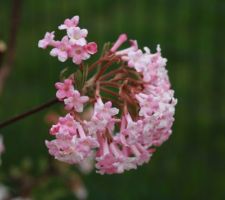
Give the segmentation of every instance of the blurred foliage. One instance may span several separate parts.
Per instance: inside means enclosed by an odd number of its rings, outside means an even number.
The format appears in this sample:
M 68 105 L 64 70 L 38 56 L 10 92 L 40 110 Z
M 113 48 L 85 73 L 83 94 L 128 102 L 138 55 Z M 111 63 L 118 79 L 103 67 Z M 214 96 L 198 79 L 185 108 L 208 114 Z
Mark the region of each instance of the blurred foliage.
M 136 38 L 141 46 L 148 46 L 154 51 L 157 44 L 161 44 L 163 54 L 168 60 L 168 68 L 170 77 L 178 102 L 172 136 L 169 141 L 157 150 L 150 163 L 121 175 L 102 176 L 95 173 L 83 177 L 89 193 L 89 199 L 128 200 L 169 199 L 225 199 L 225 97 L 225 0 L 219 0 L 129 0 L 62 0 L 47 1 L 43 0 L 24 0 L 22 11 L 22 19 L 19 30 L 16 54 L 16 60 L 6 86 L 0 97 L 0 121 L 30 108 L 52 98 L 55 94 L 54 84 L 58 79 L 59 73 L 65 65 L 59 62 L 37 47 L 38 40 L 43 37 L 45 32 L 54 30 L 65 18 L 80 15 L 81 19 L 80 26 L 89 29 L 88 41 L 97 41 L 100 49 L 106 41 L 114 41 L 120 33 L 127 32 L 130 38 Z M 3 163 L 0 169 L 2 183 L 10 185 L 13 191 L 19 187 L 19 183 L 9 181 L 10 174 L 19 175 L 23 167 L 35 178 L 42 176 L 43 170 L 49 162 L 49 156 L 43 141 L 49 137 L 48 133 L 49 125 L 44 124 L 44 117 L 48 110 L 46 110 L 0 131 L 5 137 L 6 152 L 3 156 Z M 32 192 L 34 199 L 74 199 L 64 180 L 67 174 L 63 171 L 64 175 L 58 174 L 43 183 Z M 7 41 L 11 8 L 11 0 L 0 0 L 0 40 Z M 60 105 L 55 105 L 52 109 L 58 110 Z M 69 170 L 77 171 L 75 167 Z

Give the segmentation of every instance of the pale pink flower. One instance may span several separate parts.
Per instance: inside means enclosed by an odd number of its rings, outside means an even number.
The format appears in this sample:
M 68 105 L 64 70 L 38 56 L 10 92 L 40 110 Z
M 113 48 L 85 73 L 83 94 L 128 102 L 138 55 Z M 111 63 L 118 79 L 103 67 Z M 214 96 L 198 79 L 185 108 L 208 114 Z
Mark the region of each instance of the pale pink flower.
M 77 112 L 83 112 L 83 107 L 84 103 L 88 102 L 89 98 L 90 97 L 85 96 L 81 96 L 79 92 L 80 91 L 74 90 L 72 94 L 73 95 L 69 97 L 64 99 L 65 107 L 65 109 L 70 110 L 74 109 Z
M 58 57 L 58 60 L 62 62 L 64 62 L 68 59 L 69 53 L 70 49 L 71 51 L 71 46 L 69 42 L 68 36 L 64 36 L 60 42 L 59 40 L 56 46 L 55 44 L 55 48 L 52 49 L 50 53 L 50 55 L 54 57 Z
M 96 167 L 98 170 L 97 172 L 101 174 L 105 174 L 122 173 L 126 170 L 135 169 L 137 168 L 136 164 L 136 160 L 134 157 L 130 157 L 120 150 L 116 143 L 113 142 L 109 145 L 107 141 L 107 140 L 102 139 L 104 140 L 100 141 L 100 148 L 98 152 L 97 153 L 96 162 L 97 160 Z
M 56 95 L 56 96 L 59 100 L 63 100 L 65 98 L 71 97 L 73 94 L 74 90 L 73 81 L 70 79 L 65 79 L 64 82 L 59 82 L 55 83 L 55 86 L 57 90 Z
M 83 60 L 86 60 L 90 58 L 90 56 L 88 52 L 87 51 L 85 46 L 75 45 L 73 45 L 73 47 L 71 51 L 70 52 L 70 57 L 72 57 L 72 59 L 73 63 L 77 64 L 81 64 Z
M 88 157 L 92 155 L 92 149 L 96 148 L 100 145 L 99 144 L 96 138 L 90 136 L 86 136 L 86 135 L 82 127 L 79 123 L 76 123 L 77 134 L 75 135 L 71 138 L 61 138 L 61 137 L 51 141 L 46 141 L 45 143 L 49 150 L 49 153 L 59 160 L 65 162 L 72 164 L 79 163 Z M 62 119 L 63 121 L 66 119 Z
M 136 40 L 130 40 L 130 45 L 132 45 L 128 48 L 121 50 L 115 52 L 115 55 L 122 56 L 122 59 L 126 61 L 128 60 L 127 54 L 130 52 L 134 52 L 138 50 L 138 44 Z
M 139 115 L 142 116 L 146 116 L 144 117 L 150 116 L 158 109 L 159 105 L 159 97 L 151 95 L 149 95 L 142 93 L 140 93 L 136 95 L 136 99 L 138 100 L 141 110 L 140 108 Z
M 54 39 L 55 35 L 54 36 L 54 31 L 52 32 L 47 32 L 42 40 L 39 40 L 38 45 L 39 48 L 43 48 L 44 49 L 48 47 L 48 46 L 53 44 L 54 43 Z
M 134 157 L 131 157 L 125 154 L 124 153 L 124 152 L 120 150 L 116 143 L 112 142 L 110 145 L 110 149 L 112 153 L 116 160 L 113 164 L 113 165 L 116 169 L 116 173 L 122 173 L 126 170 L 135 169 L 137 168 L 135 161 L 136 161 Z
M 72 44 L 83 46 L 87 44 L 87 42 L 85 38 L 85 36 L 86 38 L 88 33 L 87 29 L 81 29 L 78 27 L 72 27 L 68 29 L 67 30 L 68 37 L 70 38 L 71 45 Z
M 149 152 L 146 147 L 143 146 L 139 143 L 135 145 L 131 145 L 130 148 L 132 152 L 135 156 L 135 161 L 137 165 L 141 165 L 145 163 L 149 162 L 150 159 L 152 154 L 150 153 Z
M 92 117 L 90 121 L 85 121 L 86 126 L 89 131 L 90 134 L 94 134 L 98 132 L 99 131 L 104 131 L 107 129 L 111 132 L 114 128 L 115 122 L 119 121 L 113 117 L 119 113 L 119 110 L 116 108 L 112 108 L 112 103 L 110 102 L 103 103 L 101 98 L 99 97 L 96 102 L 94 106 L 94 111 Z
M 120 133 L 119 135 L 120 135 L 121 142 L 126 146 L 132 145 L 138 143 L 139 141 L 140 136 L 142 132 L 143 127 L 142 122 L 141 120 L 135 121 L 133 121 L 129 113 L 127 115 L 122 118 Z
M 57 124 L 53 125 L 50 130 L 50 134 L 56 136 L 56 138 L 67 139 L 73 139 L 71 138 L 75 135 L 77 135 L 77 133 L 79 122 L 75 121 L 72 115 L 70 114 L 68 114 L 64 117 L 60 117 Z
M 74 16 L 74 17 L 70 19 L 66 19 L 64 22 L 64 24 L 63 24 L 58 27 L 60 30 L 67 29 L 72 27 L 76 27 L 78 25 L 79 21 L 79 16 Z
M 72 140 L 68 140 L 56 139 L 55 140 L 49 141 L 45 141 L 45 143 L 47 147 L 49 150 L 49 154 L 50 154 L 55 157 L 55 159 L 71 164 L 73 164 L 81 162 L 84 158 L 83 154 L 77 149 L 73 141 Z
M 112 52 L 116 52 L 116 51 L 127 39 L 127 35 L 125 34 L 121 34 L 118 38 L 116 42 L 115 42 L 113 46 L 110 50 Z

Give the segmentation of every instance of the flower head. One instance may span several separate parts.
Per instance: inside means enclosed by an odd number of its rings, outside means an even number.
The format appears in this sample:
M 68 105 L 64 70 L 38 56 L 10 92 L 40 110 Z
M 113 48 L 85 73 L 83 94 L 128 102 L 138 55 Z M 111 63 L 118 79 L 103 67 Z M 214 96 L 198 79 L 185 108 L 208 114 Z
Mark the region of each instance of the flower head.
M 86 39 L 88 33 L 87 29 L 82 29 L 78 26 L 79 20 L 79 16 L 74 16 L 74 17 L 70 19 L 66 19 L 63 24 L 58 27 L 61 31 L 65 29 L 67 33 L 62 39 L 58 41 L 54 40 L 55 34 L 54 36 L 54 32 L 47 32 L 45 35 L 44 39 L 43 39 L 38 42 L 38 46 L 44 49 L 50 46 L 54 48 L 50 51 L 50 56 L 57 57 L 59 61 L 64 62 L 70 58 L 72 59 L 73 63 L 77 64 L 77 65 L 81 64 L 84 60 L 86 60 L 91 57 L 89 56 L 95 54 L 97 51 L 97 43 L 93 42 L 88 43 Z
M 170 137 L 174 120 L 175 108 L 177 101 L 174 97 L 174 92 L 171 87 L 166 67 L 167 59 L 162 57 L 159 44 L 154 54 L 149 48 L 139 49 L 138 44 L 136 40 L 130 40 L 130 47 L 120 50 L 121 45 L 127 40 L 127 34 L 121 34 L 111 48 L 106 45 L 102 55 L 94 64 L 86 65 L 82 63 L 97 52 L 97 45 L 94 41 L 88 43 L 86 39 L 88 31 L 77 26 L 80 18 L 77 16 L 71 19 L 66 19 L 59 29 L 66 29 L 67 35 L 60 41 L 54 41 L 54 33 L 48 33 L 40 43 L 40 47 L 44 48 L 51 45 L 53 48 L 50 54 L 53 56 L 57 56 L 60 61 L 65 61 L 69 58 L 80 67 L 69 76 L 71 77 L 55 84 L 57 90 L 56 95 L 58 99 L 64 103 L 67 115 L 59 118 L 57 123 L 52 126 L 49 133 L 55 137 L 55 140 L 45 142 L 50 154 L 58 160 L 72 164 L 81 164 L 86 160 L 91 159 L 96 161 L 95 166 L 99 174 L 107 174 L 122 173 L 129 170 L 134 169 L 143 164 L 149 162 L 156 148 L 163 144 Z

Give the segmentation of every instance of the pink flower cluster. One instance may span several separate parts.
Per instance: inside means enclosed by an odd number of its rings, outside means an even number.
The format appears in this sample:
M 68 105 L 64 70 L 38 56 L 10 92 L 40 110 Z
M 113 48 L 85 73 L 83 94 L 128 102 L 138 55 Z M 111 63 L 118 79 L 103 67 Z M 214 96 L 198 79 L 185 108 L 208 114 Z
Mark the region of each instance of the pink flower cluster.
M 165 142 L 172 133 L 171 128 L 174 120 L 175 106 L 177 101 L 174 97 L 174 92 L 171 88 L 166 68 L 165 68 L 167 60 L 161 56 L 161 51 L 158 45 L 156 53 L 151 53 L 149 48 L 145 47 L 143 52 L 138 46 L 137 41 L 131 40 L 131 47 L 121 50 L 117 50 L 127 39 L 126 34 L 121 34 L 108 53 L 110 59 L 118 59 L 123 63 L 115 73 L 122 73 L 117 74 L 108 81 L 104 79 L 108 75 L 104 75 L 105 66 L 88 80 L 93 84 L 86 84 L 91 87 L 90 91 L 97 90 L 87 96 L 82 96 L 74 87 L 73 79 L 66 79 L 62 82 L 56 83 L 57 92 L 56 95 L 59 100 L 64 102 L 65 108 L 69 113 L 64 117 L 60 117 L 58 121 L 50 130 L 50 134 L 57 138 L 51 141 L 46 141 L 49 153 L 57 159 L 72 164 L 79 164 L 88 159 L 96 159 L 96 164 L 97 172 L 101 174 L 107 174 L 122 173 L 127 170 L 134 169 L 143 164 L 149 162 L 156 148 Z M 75 17 L 70 20 L 65 20 L 64 24 L 59 27 L 61 29 L 67 29 L 69 37 L 70 44 L 82 46 L 85 42 L 83 39 L 87 32 L 79 29 L 80 37 L 71 37 L 70 28 L 76 26 L 78 22 L 79 17 Z M 118 86 L 119 92 L 116 94 L 113 90 L 110 94 L 118 95 L 118 108 L 114 107 L 114 101 L 104 101 L 104 95 L 100 93 L 102 88 L 107 87 L 107 84 L 114 87 Z M 85 112 L 84 104 L 89 104 L 86 106 L 93 109 L 88 119 L 85 119 L 79 114 Z M 128 71 L 138 76 L 138 79 L 131 78 L 123 70 Z M 128 109 L 130 104 L 136 108 L 135 114 Z M 130 88 L 125 90 L 120 84 L 121 78 L 123 84 Z M 127 85 L 130 79 L 133 84 Z M 121 106 L 121 99 L 124 104 Z M 128 77 L 123 78 L 124 74 Z M 103 79 L 99 76 L 103 75 Z M 83 89 L 81 93 L 85 93 Z M 111 64 L 112 60 L 108 62 Z
M 77 64 L 81 64 L 82 61 L 87 59 L 91 57 L 89 56 L 97 52 L 97 44 L 94 42 L 90 42 L 88 43 L 86 39 L 88 32 L 86 29 L 82 29 L 78 26 L 79 20 L 79 16 L 75 16 L 71 19 L 66 19 L 63 24 L 58 27 L 61 30 L 66 30 L 67 34 L 67 35 L 62 38 L 61 41 L 55 40 L 54 41 L 55 36 L 55 32 L 47 32 L 42 40 L 39 41 L 38 45 L 39 47 L 44 49 L 50 46 L 54 48 L 50 51 L 50 55 L 54 57 L 58 57 L 58 61 L 65 62 L 68 58 L 72 58 L 73 63 Z

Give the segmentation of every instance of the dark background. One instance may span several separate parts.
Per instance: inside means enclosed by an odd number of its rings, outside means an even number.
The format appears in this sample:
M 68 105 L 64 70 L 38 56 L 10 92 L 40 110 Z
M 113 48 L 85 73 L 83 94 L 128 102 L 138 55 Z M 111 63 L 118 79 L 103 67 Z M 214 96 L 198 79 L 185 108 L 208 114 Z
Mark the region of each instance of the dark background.
M 183 199 L 225 199 L 225 0 L 219 0 L 119 0 L 37 0 L 24 0 L 22 7 L 22 16 L 17 37 L 16 56 L 12 71 L 0 96 L 0 121 L 21 112 L 50 99 L 55 95 L 54 83 L 58 80 L 58 75 L 64 65 L 48 55 L 48 51 L 43 51 L 37 47 L 38 40 L 42 38 L 45 32 L 54 30 L 65 18 L 80 15 L 80 26 L 89 29 L 88 41 L 97 41 L 100 49 L 105 41 L 114 41 L 120 33 L 126 32 L 130 37 L 138 40 L 140 47 L 147 46 L 154 51 L 157 44 L 161 44 L 163 56 L 168 58 L 168 68 L 172 86 L 178 101 L 173 129 L 173 134 L 170 139 L 157 150 L 150 163 L 120 175 L 99 175 L 94 172 L 83 178 L 89 193 L 89 199 L 104 200 L 133 200 L 164 199 L 168 200 Z M 3 163 L 0 169 L 2 178 L 1 182 L 12 187 L 15 194 L 19 185 L 9 180 L 8 173 L 22 164 L 25 159 L 32 163 L 31 175 L 40 176 L 39 161 L 48 159 L 50 157 L 44 144 L 44 140 L 49 137 L 48 132 L 49 126 L 44 121 L 44 117 L 49 109 L 35 115 L 1 130 L 5 140 L 6 150 L 3 156 Z M 35 188 L 32 193 L 34 199 L 72 199 L 71 193 L 61 181 L 59 175 L 53 183 Z M 8 41 L 12 1 L 6 0 L 0 0 L 0 40 Z M 62 191 L 59 195 L 50 196 L 55 190 Z M 56 105 L 49 110 L 57 110 Z

